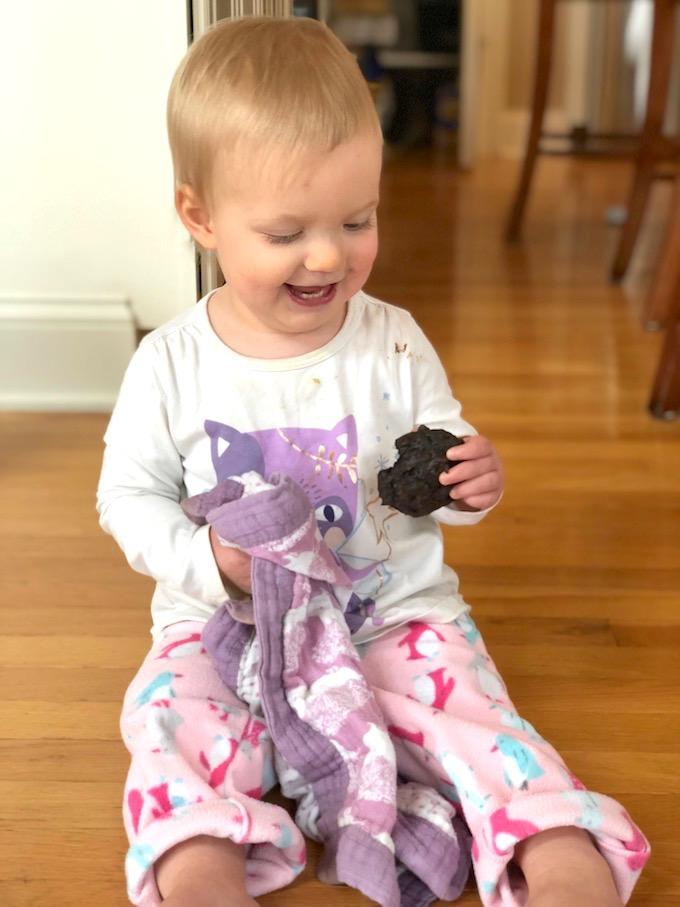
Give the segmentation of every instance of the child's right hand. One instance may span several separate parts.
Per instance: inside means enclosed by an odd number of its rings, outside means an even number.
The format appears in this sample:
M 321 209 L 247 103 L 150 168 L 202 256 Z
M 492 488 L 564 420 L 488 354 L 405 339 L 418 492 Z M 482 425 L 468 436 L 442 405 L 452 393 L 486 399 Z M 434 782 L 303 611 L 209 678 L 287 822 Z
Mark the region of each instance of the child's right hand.
M 212 551 L 223 581 L 236 587 L 248 594 L 252 593 L 251 572 L 252 557 L 239 549 L 220 544 L 217 534 L 211 525 L 209 535 Z

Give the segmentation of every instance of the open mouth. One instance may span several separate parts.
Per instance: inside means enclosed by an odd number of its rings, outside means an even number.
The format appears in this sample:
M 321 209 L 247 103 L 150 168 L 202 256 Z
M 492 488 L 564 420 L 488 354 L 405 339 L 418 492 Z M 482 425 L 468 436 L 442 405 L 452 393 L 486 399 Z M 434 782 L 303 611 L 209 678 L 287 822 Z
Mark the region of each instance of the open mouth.
M 287 290 L 292 299 L 297 303 L 304 306 L 311 307 L 319 306 L 327 304 L 333 299 L 338 285 L 334 283 L 323 286 L 296 286 L 289 284 L 285 284 Z

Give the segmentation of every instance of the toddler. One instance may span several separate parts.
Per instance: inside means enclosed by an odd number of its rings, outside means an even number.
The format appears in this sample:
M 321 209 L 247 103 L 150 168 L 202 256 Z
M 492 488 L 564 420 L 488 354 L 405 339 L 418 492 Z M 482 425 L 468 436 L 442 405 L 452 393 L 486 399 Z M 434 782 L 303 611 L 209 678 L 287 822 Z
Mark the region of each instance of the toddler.
M 614 907 L 627 901 L 648 855 L 647 843 L 621 805 L 582 786 L 547 742 L 517 714 L 458 590 L 457 574 L 443 563 L 442 525 L 476 524 L 499 500 L 504 480 L 495 448 L 464 420 L 433 348 L 409 314 L 362 292 L 376 255 L 382 140 L 374 105 L 354 59 L 326 27 L 312 20 L 247 18 L 220 23 L 191 47 L 175 76 L 168 101 L 168 127 L 174 165 L 177 213 L 196 243 L 216 253 L 226 284 L 144 339 L 130 362 L 106 435 L 97 505 L 102 527 L 113 535 L 133 568 L 154 578 L 152 648 L 126 694 L 120 727 L 132 757 L 123 810 L 130 848 L 125 862 L 129 897 L 134 904 L 195 907 L 255 905 L 254 897 L 289 883 L 304 864 L 304 839 L 286 811 L 262 798 L 275 785 L 275 758 L 267 721 L 221 681 L 203 644 L 202 629 L 226 599 L 236 614 L 251 592 L 251 558 L 242 548 L 222 544 L 213 527 L 188 520 L 181 503 L 231 477 L 287 475 L 302 487 L 316 516 L 319 532 L 352 586 L 336 590 L 366 678 L 391 735 L 399 778 L 433 787 L 470 828 L 475 876 L 484 905 Z M 422 424 L 466 438 L 447 455 L 458 462 L 438 479 L 450 489 L 450 503 L 430 516 L 412 519 L 381 504 L 376 474 L 393 460 L 394 439 Z

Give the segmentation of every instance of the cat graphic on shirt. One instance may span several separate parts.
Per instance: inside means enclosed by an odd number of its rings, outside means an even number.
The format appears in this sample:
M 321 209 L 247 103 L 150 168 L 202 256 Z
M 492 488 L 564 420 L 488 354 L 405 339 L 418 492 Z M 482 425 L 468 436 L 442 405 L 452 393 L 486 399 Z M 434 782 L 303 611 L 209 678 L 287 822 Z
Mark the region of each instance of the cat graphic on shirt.
M 373 615 L 375 604 L 370 591 L 385 586 L 386 576 L 381 561 L 367 559 L 353 554 L 347 544 L 355 532 L 360 483 L 357 467 L 358 442 L 354 416 L 346 416 L 330 429 L 316 428 L 271 428 L 244 433 L 233 427 L 207 419 L 204 426 L 211 443 L 211 455 L 217 481 L 255 471 L 267 480 L 274 473 L 286 474 L 303 488 L 314 510 L 318 526 L 322 536 L 355 586 L 358 592 L 348 593 L 342 604 L 350 630 L 355 633 L 368 618 L 377 625 L 383 622 Z

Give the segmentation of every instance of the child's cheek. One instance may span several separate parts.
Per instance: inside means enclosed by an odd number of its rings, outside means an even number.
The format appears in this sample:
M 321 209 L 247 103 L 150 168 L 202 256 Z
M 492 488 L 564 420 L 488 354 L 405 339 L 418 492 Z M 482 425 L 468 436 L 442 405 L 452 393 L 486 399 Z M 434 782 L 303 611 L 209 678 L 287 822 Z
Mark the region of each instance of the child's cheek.
M 371 234 L 371 242 L 366 254 L 366 266 L 369 273 L 377 256 L 378 248 L 378 235 L 376 231 Z
M 361 284 L 366 280 L 370 273 L 376 257 L 378 248 L 377 234 L 373 233 L 368 236 L 357 251 L 353 269 L 359 279 Z

